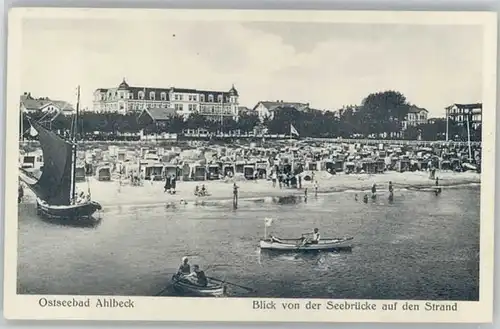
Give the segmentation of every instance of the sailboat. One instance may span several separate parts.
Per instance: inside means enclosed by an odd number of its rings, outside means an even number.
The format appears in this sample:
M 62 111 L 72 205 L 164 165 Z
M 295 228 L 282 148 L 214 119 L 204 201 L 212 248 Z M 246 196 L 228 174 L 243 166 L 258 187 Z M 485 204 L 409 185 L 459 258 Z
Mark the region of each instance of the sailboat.
M 67 140 L 56 133 L 46 128 L 37 122 L 30 122 L 32 126 L 37 132 L 39 141 L 43 152 L 44 164 L 42 174 L 36 181 L 33 176 L 26 175 L 21 171 L 21 178 L 36 195 L 37 207 L 37 214 L 42 217 L 53 220 L 59 220 L 65 222 L 70 222 L 74 221 L 83 222 L 89 221 L 96 222 L 92 215 L 103 207 L 97 202 L 90 199 L 90 188 L 89 193 L 84 200 L 77 195 L 75 178 L 77 157 L 76 131 L 79 109 L 80 90 L 78 87 L 78 99 L 76 109 L 76 114 L 74 118 L 71 140 Z

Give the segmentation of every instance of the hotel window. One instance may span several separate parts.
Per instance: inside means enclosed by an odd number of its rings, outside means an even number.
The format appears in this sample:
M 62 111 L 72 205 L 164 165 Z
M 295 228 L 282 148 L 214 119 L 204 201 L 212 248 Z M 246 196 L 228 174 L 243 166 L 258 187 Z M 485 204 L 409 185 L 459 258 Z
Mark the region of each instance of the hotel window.
M 166 101 L 166 92 L 162 92 L 161 95 L 161 99 L 162 101 Z
M 218 95 L 217 100 L 218 102 L 222 102 L 222 95 Z
M 138 99 L 143 100 L 144 98 L 144 92 L 142 91 L 141 90 L 138 94 Z
M 197 105 L 195 104 L 193 104 L 193 111 L 197 111 Z
M 208 97 L 208 102 L 213 102 L 214 100 L 213 96 L 211 93 Z
M 188 100 L 191 101 L 192 101 L 192 95 L 188 95 Z
M 175 94 L 174 98 L 176 99 L 174 100 L 179 100 L 179 95 L 177 94 Z
M 150 92 L 149 96 L 150 100 L 155 100 L 155 92 Z
M 197 101 L 197 96 L 195 95 L 191 96 L 193 97 L 193 101 Z
M 205 102 L 205 96 L 204 95 L 200 95 L 200 100 L 201 102 Z
M 129 93 L 128 96 L 129 99 L 134 99 L 133 94 L 134 93 Z

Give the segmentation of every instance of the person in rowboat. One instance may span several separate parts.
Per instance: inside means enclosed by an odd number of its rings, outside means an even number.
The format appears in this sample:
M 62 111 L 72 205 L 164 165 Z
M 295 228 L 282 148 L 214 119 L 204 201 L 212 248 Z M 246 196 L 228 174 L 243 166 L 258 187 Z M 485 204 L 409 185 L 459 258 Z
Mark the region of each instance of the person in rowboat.
M 319 229 L 315 227 L 312 233 L 306 233 L 302 235 L 301 239 L 302 245 L 313 244 L 318 244 L 320 240 L 320 236 Z M 307 238 L 306 236 L 311 234 L 311 238 Z
M 208 285 L 208 280 L 204 272 L 199 267 L 199 265 L 194 265 L 193 268 L 193 272 L 189 274 L 189 275 L 185 277 L 187 279 L 192 283 L 196 284 L 200 286 L 205 287 Z
M 183 257 L 182 259 L 182 263 L 179 268 L 177 274 L 178 276 L 189 275 L 190 275 L 191 271 L 188 258 L 187 257 Z

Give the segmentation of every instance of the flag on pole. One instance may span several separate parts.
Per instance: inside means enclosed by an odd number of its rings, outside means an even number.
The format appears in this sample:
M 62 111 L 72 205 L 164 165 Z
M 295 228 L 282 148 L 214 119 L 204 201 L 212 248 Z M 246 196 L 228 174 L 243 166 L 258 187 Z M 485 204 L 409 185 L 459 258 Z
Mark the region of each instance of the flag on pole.
M 273 219 L 271 218 L 267 218 L 266 216 L 265 221 L 265 225 L 266 227 L 270 227 L 272 223 Z
M 295 127 L 291 124 L 290 126 L 291 134 L 292 135 L 300 136 L 299 135 L 299 134 Z
M 34 137 L 38 135 L 38 133 L 34 127 L 32 126 L 31 125 L 29 132 L 32 137 Z

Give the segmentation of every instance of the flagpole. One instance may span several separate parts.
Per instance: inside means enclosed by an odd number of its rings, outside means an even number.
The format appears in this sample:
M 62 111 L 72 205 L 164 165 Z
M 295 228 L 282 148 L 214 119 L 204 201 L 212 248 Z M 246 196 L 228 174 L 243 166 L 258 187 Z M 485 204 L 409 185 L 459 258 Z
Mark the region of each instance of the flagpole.
M 20 132 L 21 136 L 20 137 L 22 143 L 24 140 L 23 135 L 24 137 L 24 119 L 22 107 L 22 100 L 20 103 L 20 113 L 21 127 Z

